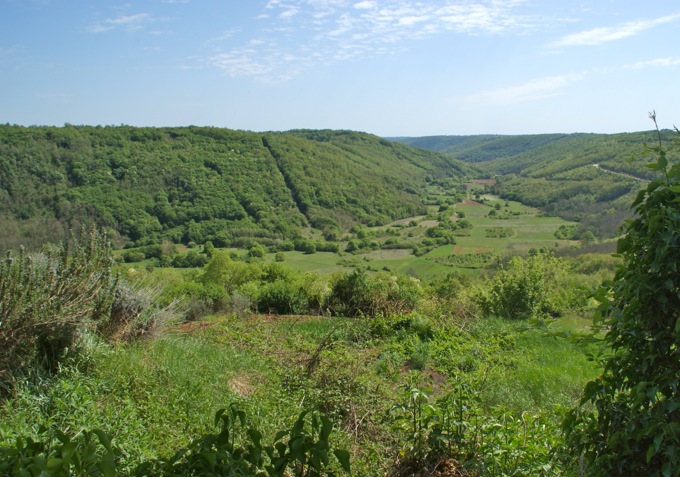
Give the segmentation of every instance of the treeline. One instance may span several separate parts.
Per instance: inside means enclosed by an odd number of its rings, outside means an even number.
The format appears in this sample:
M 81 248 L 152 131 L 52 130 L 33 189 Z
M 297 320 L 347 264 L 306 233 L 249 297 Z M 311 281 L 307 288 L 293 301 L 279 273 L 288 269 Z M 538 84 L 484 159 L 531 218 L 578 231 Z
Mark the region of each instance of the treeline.
M 66 230 L 92 223 L 139 246 L 164 240 L 179 243 L 212 241 L 216 246 L 247 246 L 255 239 L 267 245 L 299 237 L 301 229 L 312 226 L 330 237 L 357 224 L 376 225 L 423 212 L 422 197 L 426 177 L 463 176 L 466 166 L 443 156 L 413 149 L 366 134 L 347 131 L 298 131 L 290 133 L 258 133 L 205 127 L 159 128 L 66 126 L 61 128 L 1 125 L 0 132 L 0 242 L 7 248 L 20 243 L 36 247 L 47 241 L 57 242 Z

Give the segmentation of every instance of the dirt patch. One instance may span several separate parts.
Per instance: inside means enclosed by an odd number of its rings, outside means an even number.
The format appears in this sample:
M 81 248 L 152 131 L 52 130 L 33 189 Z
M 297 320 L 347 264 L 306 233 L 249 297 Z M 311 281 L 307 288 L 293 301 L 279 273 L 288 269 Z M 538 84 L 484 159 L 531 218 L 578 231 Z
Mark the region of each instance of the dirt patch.
M 476 247 L 478 248 L 475 248 L 474 253 L 479 254 L 485 253 L 492 252 L 495 250 L 491 248 L 480 247 Z
M 411 221 L 418 221 L 425 217 L 426 216 L 413 216 L 415 217 L 411 217 L 397 220 L 387 224 L 388 228 L 390 226 L 402 225 L 404 226 L 408 225 Z
M 235 377 L 229 380 L 229 389 L 236 394 L 242 397 L 247 397 L 251 395 L 254 390 L 254 386 L 250 384 L 247 378 L 243 376 Z
M 389 474 L 392 477 L 470 477 L 471 475 L 463 468 L 459 462 L 454 459 L 445 457 L 439 459 L 433 460 L 420 465 L 415 465 L 408 462 L 399 463 L 396 470 Z
M 185 323 L 176 328 L 177 331 L 185 333 L 189 333 L 198 331 L 212 326 L 215 322 L 201 321 L 192 321 Z
M 437 226 L 439 222 L 436 220 L 424 220 L 420 222 L 419 225 L 425 227 L 433 227 Z
M 466 200 L 457 205 L 466 206 L 479 206 L 483 207 L 484 205 L 479 202 L 470 200 Z
M 276 311 L 272 310 L 268 313 L 252 314 L 245 318 L 249 321 L 253 321 L 255 322 L 262 321 L 266 323 L 272 323 L 284 321 L 297 322 L 319 319 L 321 315 L 298 315 L 278 314 Z

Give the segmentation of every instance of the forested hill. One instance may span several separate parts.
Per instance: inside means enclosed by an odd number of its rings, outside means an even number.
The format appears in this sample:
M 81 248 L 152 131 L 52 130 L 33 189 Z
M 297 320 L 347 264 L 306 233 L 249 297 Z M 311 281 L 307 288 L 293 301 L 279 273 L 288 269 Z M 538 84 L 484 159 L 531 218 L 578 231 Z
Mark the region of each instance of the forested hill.
M 367 134 L 348 131 L 294 131 L 286 133 L 260 133 L 203 127 L 157 128 L 68 126 L 62 127 L 27 127 L 0 125 L 0 241 L 6 246 L 18 242 L 45 242 L 57 238 L 64 230 L 92 221 L 132 241 L 143 243 L 167 239 L 179 243 L 212 241 L 221 246 L 244 244 L 255 238 L 264 244 L 294 238 L 309 225 L 330 236 L 359 223 L 374 225 L 424 212 L 421 196 L 426 177 L 463 176 L 467 166 L 446 156 L 401 145 Z
M 493 191 L 507 199 L 518 200 L 526 204 L 542 208 L 546 212 L 581 222 L 580 232 L 590 231 L 597 237 L 604 238 L 614 236 L 628 213 L 628 206 L 632 201 L 631 197 L 656 173 L 646 166 L 648 161 L 642 154 L 646 146 L 658 146 L 658 136 L 656 131 L 632 133 L 608 134 L 554 134 L 503 136 L 495 135 L 465 136 L 440 136 L 394 139 L 401 143 L 437 151 L 475 165 L 499 181 Z M 661 141 L 668 146 L 673 137 L 673 131 L 661 131 Z M 677 160 L 677 152 L 672 152 L 668 158 L 672 161 Z
M 534 175 L 544 169 L 554 170 L 557 163 L 557 168 L 563 171 L 587 165 L 598 164 L 609 169 L 651 179 L 652 174 L 643 161 L 628 161 L 632 158 L 639 156 L 646 144 L 655 145 L 658 139 L 656 130 L 644 132 L 611 134 L 589 134 L 583 133 L 563 134 L 515 135 L 437 136 L 393 138 L 394 141 L 415 147 L 440 152 L 468 163 L 474 163 L 486 170 L 498 174 L 520 174 L 528 172 Z M 665 141 L 670 141 L 674 133 L 669 130 L 661 131 L 662 137 Z

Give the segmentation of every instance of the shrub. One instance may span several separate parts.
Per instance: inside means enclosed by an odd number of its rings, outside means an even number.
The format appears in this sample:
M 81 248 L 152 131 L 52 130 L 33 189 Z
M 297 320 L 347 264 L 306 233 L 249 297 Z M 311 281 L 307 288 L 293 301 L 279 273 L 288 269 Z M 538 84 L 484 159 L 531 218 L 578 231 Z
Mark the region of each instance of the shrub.
M 357 269 L 350 273 L 335 275 L 327 304 L 333 313 L 348 316 L 388 314 L 393 313 L 407 313 L 413 310 L 421 299 L 423 293 L 419 280 L 406 276 L 396 276 L 384 273 L 378 273 L 374 275 L 368 275 L 364 269 Z
M 144 252 L 140 251 L 128 251 L 123 254 L 123 260 L 127 263 L 134 263 L 143 261 L 146 258 Z
M 561 288 L 565 284 L 564 277 L 567 267 L 564 261 L 549 254 L 538 254 L 524 259 L 517 257 L 513 257 L 505 268 L 501 269 L 491 283 L 489 289 L 479 295 L 479 301 L 484 313 L 512 319 L 529 318 L 544 318 L 561 314 L 567 305 L 563 300 L 565 291 Z
M 266 252 L 266 248 L 261 244 L 257 242 L 253 242 L 248 251 L 248 256 L 251 258 L 261 258 L 265 256 Z
M 308 312 L 309 304 L 307 297 L 299 282 L 283 279 L 262 285 L 259 292 L 258 303 L 258 308 L 260 311 L 275 312 L 278 314 L 303 314 Z
M 53 253 L 29 255 L 22 250 L 15 257 L 11 252 L 0 264 L 0 372 L 5 380 L 12 374 L 19 373 L 33 365 L 38 364 L 53 370 L 66 351 L 73 350 L 86 332 L 94 329 L 97 323 L 107 321 L 117 285 L 116 280 L 112 276 L 112 261 L 109 244 L 105 236 L 93 229 L 88 234 L 82 230 L 79 237 L 72 236 Z
M 121 342 L 129 342 L 141 338 L 149 338 L 157 336 L 160 332 L 182 321 L 182 316 L 197 312 L 194 305 L 181 304 L 177 298 L 163 307 L 160 303 L 160 297 L 163 291 L 161 286 L 143 283 L 133 284 L 121 282 L 116 290 L 112 304 L 110 318 L 99 326 L 99 331 L 106 339 Z
M 199 253 L 195 250 L 190 250 L 185 254 L 178 254 L 173 257 L 172 262 L 172 266 L 178 268 L 196 268 L 204 266 L 209 260 L 207 256 Z

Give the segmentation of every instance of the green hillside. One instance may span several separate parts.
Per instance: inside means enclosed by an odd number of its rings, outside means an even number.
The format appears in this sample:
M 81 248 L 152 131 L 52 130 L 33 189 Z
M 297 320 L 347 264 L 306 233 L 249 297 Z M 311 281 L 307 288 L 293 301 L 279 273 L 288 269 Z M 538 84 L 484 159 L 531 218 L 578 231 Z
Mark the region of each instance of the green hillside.
M 514 136 L 492 135 L 454 136 L 432 136 L 409 138 L 395 138 L 397 142 L 412 146 L 440 152 L 456 157 L 464 161 L 473 163 L 489 161 L 495 159 L 513 156 L 564 138 L 566 134 L 545 134 L 543 135 L 522 135 Z
M 468 167 L 448 157 L 390 142 L 372 135 L 347 131 L 296 131 L 288 133 L 260 133 L 203 127 L 158 128 L 66 126 L 62 127 L 25 127 L 5 125 L 0 126 L 0 243 L 7 249 L 22 243 L 33 246 L 60 238 L 65 230 L 93 222 L 107 229 L 114 236 L 140 244 L 158 242 L 163 239 L 178 243 L 213 241 L 218 246 L 240 246 L 257 240 L 266 245 L 297 237 L 311 226 L 330 236 L 358 224 L 376 225 L 425 212 L 422 199 L 426 178 L 462 177 Z
M 596 237 L 605 238 L 614 236 L 626 217 L 631 198 L 655 173 L 647 167 L 647 161 L 639 158 L 645 144 L 657 146 L 659 138 L 656 131 L 632 133 L 610 134 L 559 134 L 500 136 L 439 136 L 419 138 L 399 138 L 399 142 L 438 151 L 467 162 L 473 162 L 490 177 L 496 177 L 498 184 L 491 190 L 505 199 L 516 200 L 528 205 L 541 208 L 546 213 L 581 222 L 577 236 L 590 232 Z M 661 143 L 669 143 L 674 132 L 667 130 L 660 132 Z M 671 152 L 669 159 L 678 160 L 677 152 Z

